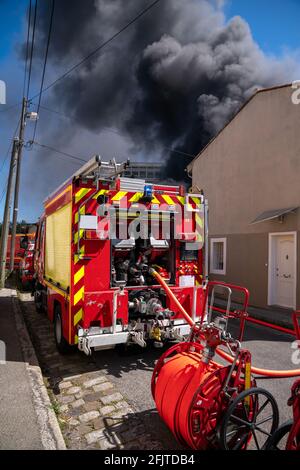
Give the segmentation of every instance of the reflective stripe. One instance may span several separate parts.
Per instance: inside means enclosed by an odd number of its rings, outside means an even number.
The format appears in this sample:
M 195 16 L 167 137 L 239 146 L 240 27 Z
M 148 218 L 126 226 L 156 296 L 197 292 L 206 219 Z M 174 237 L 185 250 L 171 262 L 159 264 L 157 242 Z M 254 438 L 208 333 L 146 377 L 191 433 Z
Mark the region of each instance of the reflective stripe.
M 193 202 L 197 205 L 201 204 L 200 203 L 200 199 L 196 197 L 192 197 Z
M 162 198 L 166 201 L 168 205 L 174 205 L 175 203 L 171 198 L 169 195 L 162 195 Z
M 170 221 L 170 213 L 166 214 L 153 213 L 149 212 L 148 214 L 143 216 L 142 214 L 138 215 L 131 213 L 124 213 L 120 212 L 118 215 L 118 220 L 138 219 L 143 221 L 147 221 L 149 219 L 166 220 Z
M 74 319 L 74 326 L 76 326 L 82 318 L 83 316 L 83 310 L 82 308 L 75 314 Z
M 75 216 L 75 223 L 78 223 L 79 222 L 79 218 L 78 211 L 76 211 Z M 85 206 L 82 206 L 79 210 L 79 211 L 81 215 L 85 213 Z
M 98 196 L 105 194 L 109 192 L 109 190 L 102 189 L 96 193 L 97 194 L 93 196 L 93 199 L 97 199 Z
M 80 248 L 80 252 L 78 256 L 78 254 L 75 254 L 74 257 L 74 262 L 75 264 L 79 261 L 80 257 L 79 255 L 83 255 L 84 255 L 85 251 L 85 247 L 83 246 L 81 247 Z
M 137 202 L 143 195 L 144 194 L 139 192 L 135 194 L 129 199 L 129 202 Z
M 84 286 L 80 288 L 76 294 L 74 294 L 74 306 L 81 300 L 83 299 L 84 295 Z
M 151 204 L 160 204 L 160 201 L 153 195 L 151 200 Z
M 70 186 L 69 185 L 66 189 L 59 194 L 53 199 L 44 206 L 47 208 L 55 202 L 64 194 L 67 192 L 71 191 L 72 187 Z
M 113 196 L 111 200 L 114 201 L 118 201 L 123 198 L 123 197 L 127 195 L 127 192 L 121 191 L 118 192 L 114 195 L 116 196 Z
M 184 199 L 186 199 L 182 196 L 177 196 L 178 201 L 183 205 L 184 205 Z
M 80 240 L 83 236 L 84 232 L 84 230 L 82 229 L 80 230 L 76 232 L 75 231 L 74 238 L 74 243 L 77 244 L 78 240 L 78 232 L 79 234 L 79 238 Z
M 93 189 L 90 188 L 81 188 L 75 195 L 75 203 L 77 203 L 87 194 Z
M 200 227 L 203 228 L 203 220 L 196 212 L 195 217 L 196 224 Z
M 74 276 L 74 284 L 75 286 L 84 275 L 84 266 L 82 266 L 76 273 Z

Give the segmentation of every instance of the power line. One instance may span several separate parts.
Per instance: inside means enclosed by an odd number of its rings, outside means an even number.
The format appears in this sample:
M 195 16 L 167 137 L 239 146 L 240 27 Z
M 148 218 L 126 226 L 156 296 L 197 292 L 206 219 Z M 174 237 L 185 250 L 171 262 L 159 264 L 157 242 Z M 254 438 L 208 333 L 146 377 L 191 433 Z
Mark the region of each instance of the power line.
M 70 120 L 75 122 L 78 123 L 78 121 L 74 118 L 56 110 L 54 110 L 50 108 L 40 104 L 40 108 L 53 113 Z M 183 151 L 173 149 L 168 147 L 162 146 L 161 148 L 166 150 L 172 153 L 174 153 L 193 158 L 197 156 Z M 101 130 L 105 130 L 119 135 L 123 137 L 125 136 L 122 132 L 115 128 L 103 126 L 102 125 Z
M 51 9 L 49 26 L 48 33 L 46 48 L 44 62 L 42 76 L 39 97 L 37 109 L 37 113 L 39 113 L 41 102 L 42 96 L 42 92 L 44 84 L 45 75 L 49 49 L 50 44 L 51 36 L 53 21 L 55 2 L 55 0 L 52 0 L 52 5 Z M 38 120 L 35 121 L 33 136 L 32 140 L 34 141 L 35 139 L 36 132 L 37 130 Z
M 144 9 L 131 20 L 126 24 L 117 32 L 115 33 L 109 38 L 102 43 L 95 49 L 65 72 L 51 83 L 44 88 L 43 88 L 41 92 L 33 96 L 30 100 L 34 99 L 41 94 L 47 91 L 57 83 L 65 78 L 72 72 L 79 67 L 106 46 L 120 35 L 144 15 L 157 4 L 162 0 L 156 0 L 149 5 L 149 6 Z
M 54 152 L 65 156 L 80 162 L 82 163 L 86 163 L 87 161 L 87 160 L 73 155 L 69 153 L 64 152 L 52 147 L 45 144 L 42 144 L 38 142 L 34 141 L 30 141 L 29 144 L 31 145 L 33 144 L 45 149 L 50 150 Z
M 167 147 L 162 147 L 165 149 L 173 153 L 182 154 L 180 155 L 186 156 L 191 158 L 195 158 L 197 156 L 186 152 L 177 150 Z
M 25 66 L 24 73 L 23 92 L 23 96 L 25 96 L 26 81 L 27 73 L 28 54 L 29 52 L 29 38 L 30 32 L 31 16 L 32 2 L 33 1 L 29 0 L 28 20 L 27 36 L 26 47 L 26 53 Z
M 70 120 L 78 124 L 79 124 L 78 120 L 77 119 L 66 114 L 50 108 L 43 105 L 40 105 L 40 108 L 52 113 L 56 114 L 60 116 Z M 115 133 L 121 136 L 125 136 L 124 135 L 122 132 L 115 128 L 103 126 L 102 125 L 101 130 L 107 130 L 107 131 Z
M 30 85 L 32 68 L 33 52 L 34 48 L 35 34 L 36 26 L 37 8 L 38 0 L 35 0 L 34 14 L 33 25 L 31 43 L 30 58 L 28 76 L 27 91 L 26 96 L 27 100 L 28 100 Z

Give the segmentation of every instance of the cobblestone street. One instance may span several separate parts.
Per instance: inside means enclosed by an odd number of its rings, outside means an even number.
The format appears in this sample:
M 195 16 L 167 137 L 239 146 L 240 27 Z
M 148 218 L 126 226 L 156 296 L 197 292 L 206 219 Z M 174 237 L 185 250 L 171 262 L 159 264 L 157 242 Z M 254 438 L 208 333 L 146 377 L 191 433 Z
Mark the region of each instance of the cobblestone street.
M 150 450 L 170 448 L 170 439 L 160 438 L 155 431 L 149 427 L 144 413 L 140 413 L 124 396 L 98 365 L 93 357 L 88 357 L 77 351 L 64 357 L 57 352 L 53 335 L 52 326 L 46 315 L 37 314 L 30 294 L 20 293 L 22 311 L 40 364 L 46 385 L 68 449 L 146 449 Z M 172 448 L 179 448 L 178 444 L 171 438 Z
M 162 353 L 161 349 L 150 348 L 127 352 L 114 350 L 100 351 L 88 357 L 78 351 L 65 356 L 60 355 L 56 349 L 51 323 L 46 315 L 37 314 L 30 294 L 21 293 L 21 307 L 40 365 L 46 385 L 68 449 L 93 449 L 176 450 L 182 449 L 158 415 L 150 392 L 152 371 L 156 361 Z M 259 326 L 247 324 L 243 347 L 248 348 L 253 356 L 253 363 L 269 369 L 291 369 L 291 343 L 294 337 Z M 285 405 L 294 379 L 273 379 L 259 384 L 270 391 L 277 401 L 280 409 L 280 421 L 283 422 L 291 418 L 291 408 Z M 233 322 L 231 329 L 234 337 L 237 333 L 236 326 Z

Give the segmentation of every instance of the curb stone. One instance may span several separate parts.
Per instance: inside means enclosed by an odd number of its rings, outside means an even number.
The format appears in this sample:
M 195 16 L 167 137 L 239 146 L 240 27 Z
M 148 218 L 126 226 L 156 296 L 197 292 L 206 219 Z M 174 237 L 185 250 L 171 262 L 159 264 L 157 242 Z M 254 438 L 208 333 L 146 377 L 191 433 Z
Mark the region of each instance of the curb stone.
M 42 374 L 24 319 L 22 315 L 18 297 L 16 291 L 12 289 L 12 303 L 15 320 L 22 351 L 33 395 L 33 404 L 36 412 L 38 425 L 40 430 L 42 443 L 45 450 L 66 450 L 66 445 L 57 419 L 54 411 L 46 388 L 44 383 Z

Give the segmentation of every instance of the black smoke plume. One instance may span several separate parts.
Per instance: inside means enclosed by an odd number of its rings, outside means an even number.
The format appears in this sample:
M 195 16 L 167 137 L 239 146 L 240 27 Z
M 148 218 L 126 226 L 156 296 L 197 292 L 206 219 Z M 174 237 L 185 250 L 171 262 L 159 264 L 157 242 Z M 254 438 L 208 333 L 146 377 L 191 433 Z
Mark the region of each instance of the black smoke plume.
M 193 155 L 198 153 L 252 93 L 255 89 L 289 81 L 289 70 L 287 64 L 266 57 L 253 40 L 248 24 L 238 16 L 226 22 L 223 10 L 224 2 L 216 0 L 162 0 L 157 5 L 113 42 L 54 87 L 51 100 L 62 110 L 75 118 L 81 127 L 98 132 L 104 127 L 111 126 L 130 136 L 133 143 L 133 151 L 158 152 L 165 163 L 167 176 L 179 180 L 184 179 L 184 169 L 191 158 L 178 153 L 168 152 L 170 148 Z M 59 74 L 78 61 L 119 29 L 146 6 L 150 4 L 152 0 L 56 0 L 53 32 L 49 56 L 51 70 Z M 40 44 L 46 39 L 51 1 L 42 1 L 38 17 Z M 38 52 L 42 58 L 43 51 L 42 46 Z

